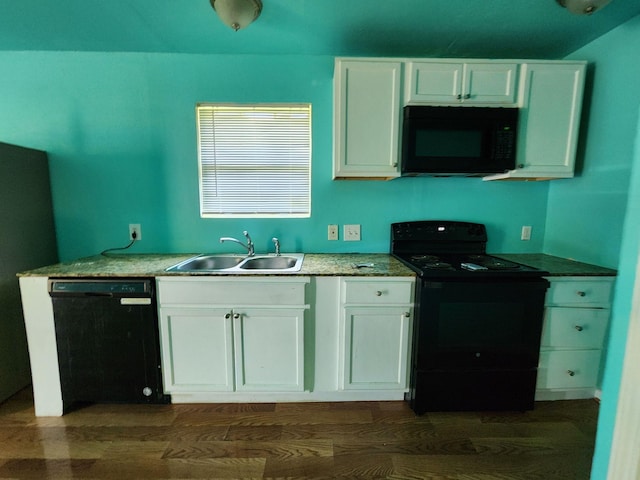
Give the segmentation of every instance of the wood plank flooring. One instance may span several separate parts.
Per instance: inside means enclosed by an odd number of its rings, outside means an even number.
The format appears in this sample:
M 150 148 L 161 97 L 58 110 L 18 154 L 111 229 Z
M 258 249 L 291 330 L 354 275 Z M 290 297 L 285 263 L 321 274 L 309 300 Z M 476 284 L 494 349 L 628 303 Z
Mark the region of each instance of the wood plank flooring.
M 531 412 L 428 413 L 417 418 L 405 402 L 152 405 L 90 405 L 62 417 L 35 417 L 31 392 L 27 389 L 0 405 L 0 479 L 281 479 L 363 479 L 522 480 L 588 479 L 594 445 L 598 407 L 596 400 L 539 402 Z

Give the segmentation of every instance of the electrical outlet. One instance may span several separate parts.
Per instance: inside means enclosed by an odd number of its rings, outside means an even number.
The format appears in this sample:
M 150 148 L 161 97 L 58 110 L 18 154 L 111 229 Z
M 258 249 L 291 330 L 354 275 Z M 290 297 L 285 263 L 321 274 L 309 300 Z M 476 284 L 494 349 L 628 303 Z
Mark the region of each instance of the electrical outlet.
M 344 241 L 361 241 L 360 228 L 360 224 L 352 224 L 350 225 L 344 225 L 344 232 L 343 237 Z
M 129 224 L 129 239 L 132 240 L 139 241 L 142 239 L 141 230 L 141 225 L 139 224 Z M 134 232 L 135 234 L 135 239 L 134 236 Z
M 530 240 L 531 239 L 531 235 L 532 227 L 530 226 L 522 226 L 521 233 L 521 240 L 526 241 Z
M 328 240 L 338 240 L 338 225 L 334 224 L 330 224 L 329 226 L 328 224 Z

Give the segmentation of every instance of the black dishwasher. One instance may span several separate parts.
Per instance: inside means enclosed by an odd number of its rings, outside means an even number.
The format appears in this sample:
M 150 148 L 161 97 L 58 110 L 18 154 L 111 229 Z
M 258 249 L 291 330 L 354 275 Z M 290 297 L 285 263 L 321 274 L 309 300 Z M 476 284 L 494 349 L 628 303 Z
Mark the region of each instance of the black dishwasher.
M 65 412 L 77 402 L 114 403 L 168 403 L 169 397 L 163 394 L 159 344 L 159 338 L 154 280 L 149 278 L 93 278 L 71 279 L 49 279 L 49 292 L 52 299 L 58 355 L 63 405 Z

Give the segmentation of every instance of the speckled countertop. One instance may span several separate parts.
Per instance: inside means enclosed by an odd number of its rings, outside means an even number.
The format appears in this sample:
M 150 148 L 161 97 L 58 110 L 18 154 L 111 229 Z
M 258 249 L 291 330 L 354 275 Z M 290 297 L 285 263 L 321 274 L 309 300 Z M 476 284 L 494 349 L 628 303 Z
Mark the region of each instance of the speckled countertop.
M 540 269 L 544 271 L 549 272 L 550 276 L 613 276 L 617 275 L 617 271 L 612 269 L 584 263 L 564 258 L 543 254 L 493 254 L 505 259 Z
M 196 273 L 176 272 L 166 272 L 167 268 L 195 255 L 193 254 L 112 254 L 107 256 L 99 255 L 52 265 L 20 273 L 19 276 L 74 277 L 136 277 L 175 276 L 238 275 L 244 276 L 251 275 L 348 276 L 415 276 L 414 272 L 388 254 L 365 254 L 305 254 L 301 270 L 297 272 L 276 274 L 268 273 L 221 273 L 201 272 Z M 356 268 L 355 264 L 374 264 L 370 267 Z
M 106 256 L 99 255 L 52 265 L 20 273 L 19 276 L 72 277 L 143 277 L 168 276 L 246 275 L 354 276 L 415 276 L 414 272 L 393 257 L 387 254 L 365 254 L 305 254 L 303 265 L 300 271 L 292 273 L 220 273 L 202 272 L 193 273 L 181 272 L 166 272 L 167 268 L 195 255 L 193 254 L 114 254 Z M 492 254 L 500 257 L 547 271 L 552 276 L 615 276 L 617 272 L 611 269 L 544 254 Z M 355 268 L 355 264 L 373 264 L 373 267 Z

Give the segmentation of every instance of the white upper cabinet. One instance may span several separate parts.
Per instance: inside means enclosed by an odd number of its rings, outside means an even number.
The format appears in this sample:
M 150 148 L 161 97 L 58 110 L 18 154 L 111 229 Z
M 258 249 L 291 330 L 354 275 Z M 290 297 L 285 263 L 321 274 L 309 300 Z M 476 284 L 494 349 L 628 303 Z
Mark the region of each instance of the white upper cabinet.
M 405 104 L 475 105 L 484 104 L 488 105 L 499 104 L 504 106 L 515 105 L 517 101 L 516 92 L 518 67 L 517 63 L 498 61 L 463 62 L 441 60 L 443 61 L 412 61 L 407 63 L 407 80 L 405 84 Z
M 488 180 L 517 179 L 542 180 L 573 177 L 582 103 L 586 62 L 543 62 L 523 64 L 521 68 L 520 109 L 518 132 L 516 169 L 503 174 L 492 175 L 483 179 Z
M 428 105 L 462 107 L 516 107 L 520 109 L 518 131 L 516 168 L 507 172 L 488 176 L 483 180 L 544 180 L 573 177 L 583 95 L 586 63 L 581 61 L 440 59 L 338 58 L 335 65 L 334 82 L 334 155 L 333 178 L 390 179 L 400 176 L 402 125 L 402 110 L 405 105 Z
M 393 178 L 398 176 L 400 122 L 402 110 L 401 100 L 402 88 L 402 62 L 396 61 L 353 59 L 345 60 L 337 59 L 335 64 L 334 83 L 334 159 L 333 178 Z

